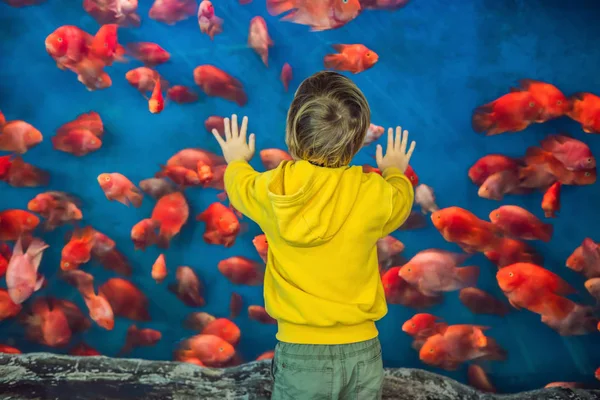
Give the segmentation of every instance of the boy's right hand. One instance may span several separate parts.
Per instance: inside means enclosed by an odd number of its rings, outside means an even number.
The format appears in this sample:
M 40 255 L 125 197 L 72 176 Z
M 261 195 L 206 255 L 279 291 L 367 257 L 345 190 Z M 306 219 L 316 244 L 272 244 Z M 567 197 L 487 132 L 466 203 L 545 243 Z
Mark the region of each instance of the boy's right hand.
M 379 169 L 383 172 L 386 168 L 395 167 L 404 173 L 409 163 L 411 157 L 416 145 L 415 141 L 411 142 L 410 148 L 406 152 L 408 137 L 408 132 L 406 129 L 403 133 L 400 125 L 396 129 L 395 140 L 392 127 L 388 129 L 388 137 L 387 150 L 385 156 L 383 156 L 383 150 L 381 145 L 377 145 L 376 152 L 376 161 Z

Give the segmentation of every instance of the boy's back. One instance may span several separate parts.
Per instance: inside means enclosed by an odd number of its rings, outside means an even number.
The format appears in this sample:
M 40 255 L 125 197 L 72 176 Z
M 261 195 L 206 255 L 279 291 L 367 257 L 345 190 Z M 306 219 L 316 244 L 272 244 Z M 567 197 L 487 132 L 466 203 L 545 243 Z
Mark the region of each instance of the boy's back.
M 254 134 L 246 141 L 247 118 L 238 133 L 237 116 L 225 120 L 225 141 L 213 130 L 228 163 L 224 178 L 226 191 L 233 206 L 258 224 L 265 233 L 269 246 L 264 287 L 265 305 L 268 313 L 278 321 L 277 345 L 273 365 L 275 381 L 273 398 L 311 399 L 316 398 L 351 398 L 368 399 L 380 397 L 383 372 L 380 347 L 375 322 L 386 314 L 387 308 L 377 260 L 377 241 L 399 227 L 409 215 L 414 197 L 411 181 L 403 174 L 414 148 L 414 141 L 406 154 L 407 133 L 397 129 L 395 141 L 390 128 L 387 154 L 383 157 L 381 145 L 377 149 L 377 161 L 383 176 L 374 173 L 364 174 L 361 167 L 348 167 L 350 160 L 362 146 L 370 120 L 370 112 L 365 97 L 351 81 L 337 73 L 323 72 L 310 77 L 300 85 L 288 113 L 286 132 L 286 142 L 295 161 L 284 161 L 276 169 L 263 173 L 256 172 L 247 162 L 254 155 Z

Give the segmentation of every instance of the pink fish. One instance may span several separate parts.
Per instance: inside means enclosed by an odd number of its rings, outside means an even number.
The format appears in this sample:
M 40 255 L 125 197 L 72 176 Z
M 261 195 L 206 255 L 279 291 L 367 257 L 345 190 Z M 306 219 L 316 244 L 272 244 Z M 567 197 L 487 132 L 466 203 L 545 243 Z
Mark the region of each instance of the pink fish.
M 44 281 L 43 276 L 38 276 L 37 272 L 42 258 L 43 252 L 49 246 L 39 239 L 34 239 L 29 246 L 26 253 L 23 253 L 22 242 L 20 237 L 13 250 L 13 253 L 8 265 L 6 273 L 6 280 L 9 296 L 15 304 L 21 304 L 31 296 L 36 291 L 40 289 Z
M 541 142 L 542 149 L 549 152 L 569 170 L 575 171 L 592 169 L 596 167 L 596 161 L 589 147 L 584 143 L 567 135 L 557 134 L 555 135 L 550 135 Z
M 363 145 L 363 147 L 368 145 L 376 141 L 381 137 L 384 132 L 384 128 L 371 123 L 367 131 Z
M 293 160 L 291 155 L 285 151 L 280 149 L 273 148 L 271 149 L 265 149 L 260 151 L 260 157 L 263 164 L 266 169 L 269 170 L 277 168 L 282 161 Z
M 268 55 L 269 47 L 275 45 L 269 35 L 265 20 L 261 16 L 256 16 L 251 20 L 250 25 L 248 39 L 248 46 L 254 50 L 261 58 L 264 64 L 268 67 Z
M 222 27 L 223 23 L 223 20 L 215 15 L 214 8 L 211 1 L 207 0 L 202 0 L 199 6 L 197 16 L 200 29 L 202 33 L 208 34 L 211 40 L 213 40 L 216 34 L 222 33 L 223 29 Z
M 285 63 L 282 68 L 280 78 L 283 84 L 285 91 L 287 92 L 289 88 L 289 84 L 292 79 L 293 75 L 292 74 L 292 68 L 289 63 Z
M 157 21 L 165 23 L 169 25 L 173 25 L 177 22 L 182 21 L 196 14 L 197 4 L 196 0 L 155 0 L 149 11 L 149 17 Z

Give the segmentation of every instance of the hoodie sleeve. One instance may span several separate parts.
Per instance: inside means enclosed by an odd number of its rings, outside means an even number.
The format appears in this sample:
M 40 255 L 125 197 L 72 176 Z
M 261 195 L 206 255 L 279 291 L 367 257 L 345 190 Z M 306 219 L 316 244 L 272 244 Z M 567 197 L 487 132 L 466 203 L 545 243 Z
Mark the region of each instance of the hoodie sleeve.
M 383 228 L 381 237 L 385 237 L 398 228 L 406 221 L 411 212 L 414 200 L 414 189 L 409 179 L 397 168 L 386 168 L 382 173 L 383 178 L 389 185 L 389 196 L 387 196 L 389 200 L 389 216 Z
M 232 205 L 243 214 L 258 224 L 263 212 L 262 205 L 258 198 L 259 193 L 266 193 L 266 180 L 260 178 L 264 175 L 259 173 L 252 168 L 248 162 L 239 160 L 228 164 L 224 176 L 224 185 L 229 199 Z

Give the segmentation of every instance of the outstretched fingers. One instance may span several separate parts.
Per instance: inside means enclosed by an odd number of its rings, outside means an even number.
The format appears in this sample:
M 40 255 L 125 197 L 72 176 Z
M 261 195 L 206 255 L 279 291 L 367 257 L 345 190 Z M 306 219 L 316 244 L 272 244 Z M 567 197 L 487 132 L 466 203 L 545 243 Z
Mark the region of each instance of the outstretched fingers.
M 224 127 L 225 137 L 226 141 L 231 140 L 232 136 L 231 131 L 230 119 L 228 118 L 224 118 Z
M 246 137 L 248 121 L 248 117 L 246 116 L 244 116 L 242 120 L 242 123 L 239 136 L 242 142 L 246 143 Z
M 232 139 L 237 139 L 239 136 L 238 124 L 237 115 L 235 114 L 232 115 L 231 124 L 231 129 Z
M 212 132 L 213 135 L 221 147 L 222 149 L 225 144 L 225 141 L 224 141 L 219 133 L 216 129 L 213 129 Z
M 255 150 L 255 134 L 253 133 L 249 135 L 248 144 L 248 146 L 252 154 L 254 154 Z

